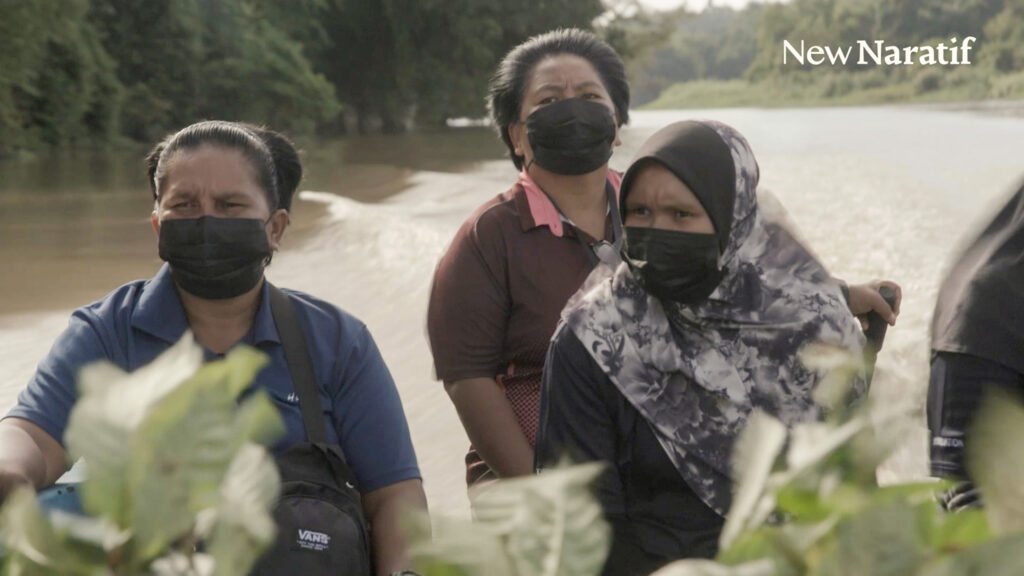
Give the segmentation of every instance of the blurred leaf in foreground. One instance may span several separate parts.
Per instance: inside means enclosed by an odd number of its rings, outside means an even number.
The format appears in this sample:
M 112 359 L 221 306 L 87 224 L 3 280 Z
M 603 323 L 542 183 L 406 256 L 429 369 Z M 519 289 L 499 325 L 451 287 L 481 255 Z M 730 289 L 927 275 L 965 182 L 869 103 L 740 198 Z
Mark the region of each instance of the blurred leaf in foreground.
M 67 530 L 59 531 L 54 528 L 39 507 L 33 490 L 26 488 L 17 488 L 8 498 L 0 514 L 0 527 L 2 531 L 4 544 L 9 554 L 6 574 L 69 576 L 101 574 L 100 569 L 106 567 L 109 549 L 104 549 L 102 543 L 106 542 L 114 546 L 120 543 L 117 531 L 112 526 L 96 523 L 90 542 L 74 541 L 67 537 Z
M 109 363 L 103 362 L 86 366 L 79 374 L 79 398 L 70 414 L 65 439 L 68 454 L 73 461 L 83 457 L 88 463 L 90 481 L 81 487 L 82 504 L 88 514 L 108 518 L 119 526 L 125 526 L 130 522 L 132 500 L 125 498 L 128 467 L 132 459 L 131 440 L 136 429 L 157 402 L 195 374 L 202 362 L 202 352 L 188 332 L 180 341 L 150 364 L 128 375 Z
M 593 463 L 566 468 L 550 469 L 538 476 L 508 480 L 485 488 L 473 494 L 473 503 L 478 523 L 496 530 L 503 540 L 519 576 L 593 576 L 600 573 L 610 548 L 611 530 L 604 518 L 600 504 L 591 492 L 590 486 L 603 469 L 604 464 Z
M 44 516 L 30 491 L 16 493 L 0 512 L 0 535 L 11 554 L 9 574 L 129 575 L 156 574 L 243 576 L 276 533 L 270 511 L 277 497 L 280 482 L 274 463 L 264 447 L 251 442 L 270 442 L 285 430 L 279 415 L 263 391 L 254 391 L 239 405 L 236 401 L 268 360 L 262 353 L 244 346 L 237 347 L 223 360 L 202 365 L 202 351 L 189 334 L 149 365 L 128 375 L 106 363 L 83 369 L 80 399 L 72 411 L 66 438 L 70 455 L 87 459 L 88 473 L 80 489 L 87 517 L 54 512 Z M 210 554 L 197 554 L 195 544 L 204 539 Z
M 967 436 L 966 457 L 967 468 L 973 480 L 980 489 L 991 528 L 998 535 L 1024 530 L 1024 444 L 1021 440 L 1024 436 L 1024 407 L 1017 396 L 999 389 L 992 389 L 983 400 Z
M 775 507 L 774 491 L 769 489 L 769 478 L 777 459 L 785 444 L 787 433 L 785 426 L 777 420 L 760 411 L 754 411 L 734 447 L 732 458 L 732 475 L 737 478 L 732 506 L 720 538 L 720 547 L 727 550 L 742 531 L 756 528 L 763 524 Z
M 726 566 L 707 560 L 684 560 L 669 564 L 656 572 L 651 576 L 775 576 L 776 573 L 774 563 L 769 560 L 763 560 L 735 566 Z
M 611 529 L 603 517 L 603 511 L 589 488 L 603 468 L 602 464 L 593 463 L 563 468 L 552 468 L 537 476 L 499 481 L 474 490 L 471 496 L 476 521 L 471 523 L 435 518 L 435 528 L 432 540 L 424 526 L 427 521 L 421 517 L 413 522 L 415 536 L 412 552 L 418 571 L 427 576 L 597 576 L 602 570 L 611 542 Z

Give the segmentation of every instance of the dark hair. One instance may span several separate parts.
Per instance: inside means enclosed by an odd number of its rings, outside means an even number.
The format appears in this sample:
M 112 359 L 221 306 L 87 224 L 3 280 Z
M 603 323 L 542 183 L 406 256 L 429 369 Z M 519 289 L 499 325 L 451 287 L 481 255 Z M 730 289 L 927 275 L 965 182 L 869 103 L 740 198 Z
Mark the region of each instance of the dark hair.
M 167 161 L 177 152 L 183 150 L 195 150 L 204 144 L 240 151 L 250 163 L 255 171 L 259 183 L 265 194 L 272 211 L 278 209 L 290 210 L 292 198 L 302 176 L 302 169 L 298 154 L 292 142 L 282 135 L 266 128 L 248 124 L 223 121 L 203 121 L 186 127 L 157 144 L 145 159 L 149 183 L 154 200 L 158 200 L 161 182 L 165 175 Z
M 613 48 L 590 32 L 574 29 L 559 29 L 533 37 L 511 50 L 500 63 L 489 85 L 488 108 L 492 119 L 516 167 L 521 168 L 525 158 L 516 155 L 507 128 L 518 121 L 528 76 L 538 62 L 547 57 L 562 54 L 575 55 L 587 60 L 597 71 L 613 102 L 619 126 L 628 123 L 630 95 L 623 60 Z

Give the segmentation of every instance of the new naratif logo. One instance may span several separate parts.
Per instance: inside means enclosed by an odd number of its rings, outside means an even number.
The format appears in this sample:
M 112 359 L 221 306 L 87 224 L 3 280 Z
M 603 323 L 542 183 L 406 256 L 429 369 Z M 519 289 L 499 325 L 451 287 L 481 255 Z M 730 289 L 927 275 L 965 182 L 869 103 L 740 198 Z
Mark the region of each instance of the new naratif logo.
M 896 66 L 920 65 L 924 66 L 971 65 L 970 53 L 977 38 L 973 36 L 967 36 L 958 44 L 956 36 L 949 39 L 950 45 L 940 41 L 937 45 L 905 46 L 891 45 L 882 40 L 868 41 L 859 39 L 856 44 L 843 47 L 818 45 L 807 46 L 804 40 L 800 40 L 799 48 L 788 40 L 783 41 L 782 61 L 785 66 L 792 60 L 802 66 L 838 65 L 847 66 L 851 61 L 851 56 L 857 47 L 857 57 L 852 63 L 859 66 L 875 65 Z

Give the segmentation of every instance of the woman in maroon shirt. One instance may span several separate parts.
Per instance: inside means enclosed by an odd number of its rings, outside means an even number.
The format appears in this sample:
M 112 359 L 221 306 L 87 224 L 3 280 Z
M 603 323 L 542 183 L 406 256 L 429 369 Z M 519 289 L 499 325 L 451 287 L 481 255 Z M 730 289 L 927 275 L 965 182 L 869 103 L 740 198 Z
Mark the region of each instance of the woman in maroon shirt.
M 542 370 L 547 348 L 565 304 L 583 282 L 598 259 L 616 258 L 623 239 L 616 202 L 620 176 L 607 168 L 613 147 L 619 144 L 618 129 L 628 121 L 629 91 L 622 60 L 611 47 L 588 32 L 569 28 L 534 37 L 512 50 L 501 62 L 490 87 L 489 110 L 520 176 L 511 188 L 477 209 L 462 225 L 436 270 L 428 313 L 428 331 L 438 379 L 442 380 L 472 443 L 466 459 L 468 485 L 488 479 L 531 474 L 533 467 L 533 448 L 537 430 Z M 893 323 L 895 314 L 871 285 L 851 287 L 850 309 L 857 315 L 876 310 Z

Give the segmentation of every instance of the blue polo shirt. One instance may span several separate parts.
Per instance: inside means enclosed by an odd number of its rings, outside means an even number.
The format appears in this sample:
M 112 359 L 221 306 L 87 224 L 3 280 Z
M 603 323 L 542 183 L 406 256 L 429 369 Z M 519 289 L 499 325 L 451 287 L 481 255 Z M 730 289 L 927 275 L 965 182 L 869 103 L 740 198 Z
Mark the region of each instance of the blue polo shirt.
M 318 384 L 330 442 L 339 442 L 364 494 L 420 475 L 408 427 L 395 384 L 365 324 L 336 307 L 301 292 L 285 290 L 294 303 L 307 344 Z M 165 264 L 153 279 L 126 284 L 99 301 L 74 311 L 68 327 L 58 338 L 8 415 L 33 422 L 62 443 L 71 408 L 77 398 L 76 379 L 80 367 L 97 360 L 107 360 L 130 372 L 150 362 L 178 341 L 189 326 L 168 268 Z M 270 308 L 268 287 L 264 283 L 254 323 L 242 341 L 266 353 L 271 361 L 257 376 L 252 386 L 266 390 L 282 415 L 287 431 L 275 451 L 306 440 L 300 408 Z M 207 361 L 218 356 L 206 349 Z

